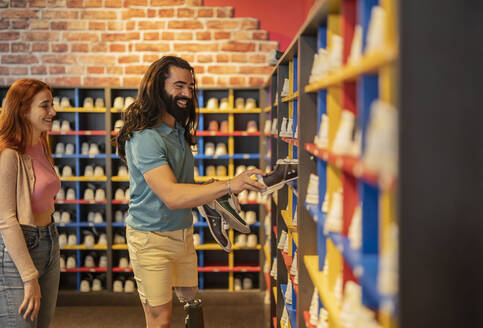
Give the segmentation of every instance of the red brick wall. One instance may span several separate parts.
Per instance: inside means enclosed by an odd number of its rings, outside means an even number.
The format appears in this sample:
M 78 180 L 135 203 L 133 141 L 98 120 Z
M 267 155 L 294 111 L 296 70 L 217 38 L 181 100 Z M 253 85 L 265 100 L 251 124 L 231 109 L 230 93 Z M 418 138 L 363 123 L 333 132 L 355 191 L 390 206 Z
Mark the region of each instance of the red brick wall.
M 268 32 L 259 29 L 259 20 L 252 18 L 234 18 L 232 7 L 205 7 L 200 0 L 0 0 L 0 85 L 8 85 L 19 78 L 30 77 L 41 79 L 52 85 L 61 86 L 125 86 L 136 87 L 150 63 L 164 55 L 178 55 L 189 61 L 195 67 L 199 86 L 255 86 L 263 84 L 271 68 L 266 63 L 269 50 L 278 48 L 278 42 L 268 41 Z

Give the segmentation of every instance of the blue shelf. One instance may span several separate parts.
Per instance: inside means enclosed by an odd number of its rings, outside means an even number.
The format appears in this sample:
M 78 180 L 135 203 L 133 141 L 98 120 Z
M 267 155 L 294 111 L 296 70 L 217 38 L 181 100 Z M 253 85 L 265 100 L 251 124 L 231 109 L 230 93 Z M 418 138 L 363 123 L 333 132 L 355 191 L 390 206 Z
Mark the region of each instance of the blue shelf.
M 348 264 L 352 269 L 355 276 L 360 279 L 363 274 L 363 269 L 360 250 L 355 250 L 350 247 L 350 242 L 348 238 L 338 233 L 330 232 L 328 235 L 329 237 L 337 248 L 342 254 Z
M 206 222 L 198 222 L 193 224 L 194 227 L 208 227 L 208 223 Z M 256 223 L 250 225 L 250 227 L 256 227 L 256 228 L 260 227 L 260 222 L 256 222 Z
M 297 328 L 296 313 L 296 308 L 293 307 L 294 303 L 295 300 L 293 300 L 292 304 L 288 304 L 286 303 L 285 294 L 287 289 L 287 285 L 283 284 L 281 284 L 280 287 L 284 303 L 286 308 L 289 315 L 290 323 L 292 328 Z
M 258 159 L 260 158 L 260 154 L 257 154 L 254 153 L 250 154 L 241 154 L 227 155 L 213 156 L 201 155 L 199 154 L 194 156 L 195 159 Z
M 73 154 L 75 155 L 60 155 L 52 154 L 53 158 L 74 158 L 72 159 L 79 158 L 93 159 L 98 158 L 106 158 L 106 155 L 104 154 L 95 155 L 95 156 L 86 155 L 78 154 L 80 155 Z M 114 155 L 111 156 L 114 158 Z
M 55 224 L 59 227 L 106 227 L 106 223 L 99 223 L 97 224 L 89 222 L 81 222 L 77 223 L 67 223 L 69 224 L 61 223 L 57 223 Z

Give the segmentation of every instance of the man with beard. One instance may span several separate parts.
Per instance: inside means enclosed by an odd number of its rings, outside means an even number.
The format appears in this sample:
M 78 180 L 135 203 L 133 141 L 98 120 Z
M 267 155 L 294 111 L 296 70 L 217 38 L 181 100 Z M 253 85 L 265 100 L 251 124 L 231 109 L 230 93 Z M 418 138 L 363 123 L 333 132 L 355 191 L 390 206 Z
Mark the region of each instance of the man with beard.
M 228 181 L 217 181 L 207 184 L 194 184 L 194 160 L 190 147 L 196 144 L 194 133 L 197 127 L 196 113 L 197 91 L 194 70 L 184 59 L 171 56 L 165 56 L 153 63 L 146 72 L 140 85 L 137 98 L 127 109 L 123 116 L 125 123 L 117 138 L 119 156 L 128 164 L 130 180 L 130 200 L 126 231 L 128 248 L 133 269 L 148 328 L 155 327 L 169 327 L 172 313 L 172 287 L 174 287 L 179 300 L 184 303 L 188 315 L 186 319 L 187 327 L 203 327 L 201 301 L 196 298 L 198 281 L 196 252 L 193 243 L 193 232 L 191 208 L 205 204 L 228 193 L 238 193 L 244 190 L 260 191 L 266 187 L 250 178 L 253 174 L 264 174 L 259 169 L 249 170 Z

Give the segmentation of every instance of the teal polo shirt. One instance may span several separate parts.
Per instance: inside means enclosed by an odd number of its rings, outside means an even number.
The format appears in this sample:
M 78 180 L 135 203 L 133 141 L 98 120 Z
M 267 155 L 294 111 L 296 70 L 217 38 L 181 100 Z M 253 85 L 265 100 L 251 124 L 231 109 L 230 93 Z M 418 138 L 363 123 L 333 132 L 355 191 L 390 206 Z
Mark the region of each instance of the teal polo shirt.
M 157 167 L 168 164 L 176 177 L 178 183 L 194 183 L 194 159 L 190 147 L 184 139 L 184 128 L 177 123 L 174 129 L 162 123 L 156 127 L 134 132 L 132 137 L 125 144 L 126 157 L 129 170 L 130 186 L 130 192 L 129 213 L 126 220 L 127 224 L 136 230 L 149 231 L 173 231 L 187 228 L 192 225 L 192 219 L 191 208 L 175 210 L 170 210 L 164 203 L 152 190 L 145 181 L 143 174 Z

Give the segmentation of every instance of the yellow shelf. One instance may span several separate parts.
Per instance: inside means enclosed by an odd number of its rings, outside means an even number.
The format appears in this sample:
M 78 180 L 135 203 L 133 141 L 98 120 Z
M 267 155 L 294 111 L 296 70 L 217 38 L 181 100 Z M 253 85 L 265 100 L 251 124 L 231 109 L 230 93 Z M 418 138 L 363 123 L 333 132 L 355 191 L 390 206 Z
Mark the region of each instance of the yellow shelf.
M 107 245 L 95 245 L 91 248 L 88 248 L 84 245 L 79 245 L 71 246 L 67 245 L 64 247 L 60 249 L 63 250 L 107 250 Z
M 292 232 L 292 237 L 298 249 L 299 246 L 298 241 L 298 232 Z
M 292 224 L 292 219 L 290 215 L 287 210 L 281 210 L 281 214 L 286 224 L 288 229 L 292 231 L 296 231 L 297 229 L 297 227 Z
M 275 303 L 277 303 L 277 291 L 276 287 L 273 287 L 273 291 Z
M 299 94 L 298 90 L 297 92 L 294 93 L 289 95 L 289 96 L 282 98 L 282 102 L 289 102 L 297 99 Z
M 305 92 L 315 92 L 324 89 L 328 87 L 337 85 L 343 82 L 356 80 L 359 75 L 376 71 L 381 68 L 395 61 L 397 57 L 397 51 L 396 47 L 388 46 L 382 49 L 377 50 L 365 55 L 360 61 L 354 64 L 350 64 L 343 67 L 341 69 L 329 74 L 321 79 L 308 85 L 304 88 Z
M 266 244 L 263 248 L 264 250 L 266 261 L 268 261 L 268 263 L 271 263 L 271 259 L 270 250 L 268 246 Z
M 195 247 L 196 250 L 222 250 L 221 246 L 215 243 L 207 243 L 209 244 L 204 244 L 196 246 Z M 259 250 L 262 248 L 260 244 L 259 244 L 255 247 L 248 248 L 250 247 L 244 247 L 244 248 L 234 245 L 232 246 L 232 250 Z
M 128 248 L 127 249 L 127 244 L 114 244 L 113 246 L 112 244 L 112 249 L 115 250 L 127 250 Z
M 200 177 L 195 177 L 194 180 L 196 182 L 206 182 L 210 180 L 210 179 L 221 180 L 226 180 L 234 177 L 230 176 L 198 176 Z
M 61 176 L 60 179 L 62 181 L 107 181 L 107 177 L 105 176 L 100 177 L 88 176 L 75 176 L 67 177 Z
M 257 113 L 261 113 L 263 109 L 259 108 L 247 109 L 226 109 L 228 110 L 214 109 L 200 108 L 199 110 L 198 108 L 198 113 L 203 114 L 225 114 L 223 113 L 230 114 L 244 114 Z
M 129 176 L 112 176 L 112 179 L 110 179 L 114 182 L 129 182 Z
M 67 107 L 65 108 L 55 108 L 55 111 L 58 112 L 81 112 L 100 113 L 104 113 L 106 112 L 106 108 L 89 108 L 77 107 L 79 108 L 71 107 Z
M 266 107 L 262 110 L 265 112 L 270 112 L 272 108 L 273 107 L 269 106 L 267 107 Z
M 340 314 L 340 310 L 335 297 L 330 290 L 329 285 L 327 278 L 322 271 L 318 271 L 318 256 L 314 255 L 310 256 L 304 256 L 304 262 L 310 277 L 314 285 L 316 286 L 323 303 L 329 314 L 336 327 L 340 327 L 339 322 Z

